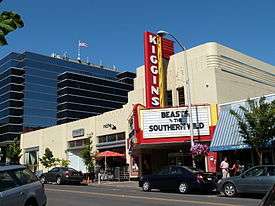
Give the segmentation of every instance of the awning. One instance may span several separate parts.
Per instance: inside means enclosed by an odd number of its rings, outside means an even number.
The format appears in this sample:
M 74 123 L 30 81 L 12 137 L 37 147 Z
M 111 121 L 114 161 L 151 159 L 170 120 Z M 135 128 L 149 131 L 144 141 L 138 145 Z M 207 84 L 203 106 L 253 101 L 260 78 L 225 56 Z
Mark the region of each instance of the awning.
M 241 149 L 250 148 L 249 145 L 248 145 L 243 142 L 244 140 L 241 136 L 239 132 L 239 128 L 238 123 L 235 117 L 231 114 L 230 113 L 230 109 L 226 109 L 228 110 L 224 110 L 219 113 L 219 119 L 215 130 L 213 139 L 210 146 L 210 151 L 217 151 L 236 150 Z M 234 109 L 235 111 L 241 115 L 242 115 L 242 113 L 240 109 Z

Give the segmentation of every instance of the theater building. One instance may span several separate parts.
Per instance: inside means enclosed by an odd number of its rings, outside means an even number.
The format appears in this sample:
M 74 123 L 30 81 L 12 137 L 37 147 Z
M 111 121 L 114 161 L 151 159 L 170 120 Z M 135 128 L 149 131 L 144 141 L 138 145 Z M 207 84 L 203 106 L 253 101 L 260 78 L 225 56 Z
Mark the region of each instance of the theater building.
M 21 147 L 23 151 L 21 162 L 25 164 L 32 164 L 33 160 L 43 156 L 46 147 L 51 148 L 55 157 L 70 159 L 70 165 L 76 169 L 85 171 L 85 167 L 79 153 L 88 141 L 92 140 L 94 152 L 110 150 L 125 154 L 123 161 L 118 163 L 121 167 L 127 168 L 131 177 L 136 177 L 142 173 L 155 171 L 165 165 L 172 164 L 191 165 L 192 160 L 190 152 L 190 111 L 193 117 L 194 141 L 210 145 L 218 119 L 218 109 L 220 104 L 245 99 L 252 97 L 275 93 L 275 87 L 274 66 L 271 65 L 214 42 L 206 43 L 179 53 L 174 54 L 173 42 L 158 37 L 154 34 L 145 32 L 145 65 L 136 69 L 136 77 L 134 81 L 134 89 L 128 93 L 128 101 L 122 108 L 84 119 L 23 134 L 21 138 Z M 209 157 L 202 162 L 206 170 L 214 170 L 216 162 L 216 153 L 210 153 Z M 191 99 L 192 105 L 191 110 L 187 107 L 188 97 L 187 92 L 185 59 L 188 65 Z M 39 163 L 36 167 L 40 170 L 44 168 Z

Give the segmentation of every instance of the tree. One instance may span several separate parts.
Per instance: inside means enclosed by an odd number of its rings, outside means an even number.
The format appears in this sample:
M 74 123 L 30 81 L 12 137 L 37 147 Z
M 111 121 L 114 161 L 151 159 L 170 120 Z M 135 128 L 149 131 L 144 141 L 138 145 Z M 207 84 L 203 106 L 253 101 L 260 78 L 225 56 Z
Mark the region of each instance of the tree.
M 87 169 L 89 173 L 92 173 L 94 170 L 94 163 L 95 155 L 96 154 L 92 153 L 92 140 L 85 148 L 80 151 L 80 155 L 82 158 Z
M 6 157 L 9 158 L 11 163 L 17 163 L 18 165 L 20 157 L 22 156 L 21 154 L 22 150 L 21 150 L 19 145 L 17 141 L 14 142 L 9 145 L 8 146 L 6 152 Z
M 56 160 L 53 155 L 51 150 L 48 147 L 47 149 L 46 147 L 45 152 L 42 158 L 39 158 L 40 161 L 43 166 L 48 169 L 49 168 L 55 165 L 56 164 Z
M 16 30 L 18 28 L 22 28 L 24 25 L 24 23 L 20 16 L 16 13 L 11 11 L 3 11 L 0 15 L 0 46 L 2 46 L 7 44 L 7 40 L 6 40 L 5 36 L 9 33 Z M 3 0 L 0 0 L 0 4 L 2 1 Z
M 233 110 L 230 110 L 230 113 L 237 119 L 239 127 L 239 131 L 240 135 L 244 138 L 244 143 L 245 143 L 251 146 L 251 148 L 255 150 L 259 160 L 259 164 L 262 165 L 263 149 L 268 146 L 275 136 L 275 99 L 271 102 L 266 102 L 265 97 L 261 97 L 257 103 L 257 101 L 248 99 L 248 107 L 240 106 L 241 114 Z
M 57 166 L 58 165 L 62 167 L 68 167 L 70 163 L 70 161 L 68 160 L 56 158 L 55 161 Z

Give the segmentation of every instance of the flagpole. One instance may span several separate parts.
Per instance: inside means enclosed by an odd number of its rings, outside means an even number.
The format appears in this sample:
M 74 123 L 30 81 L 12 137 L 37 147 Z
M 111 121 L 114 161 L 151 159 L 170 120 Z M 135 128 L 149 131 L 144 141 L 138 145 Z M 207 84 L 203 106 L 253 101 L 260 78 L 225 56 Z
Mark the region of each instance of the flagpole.
M 81 60 L 80 55 L 80 41 L 79 39 L 78 46 L 78 55 L 77 60 Z

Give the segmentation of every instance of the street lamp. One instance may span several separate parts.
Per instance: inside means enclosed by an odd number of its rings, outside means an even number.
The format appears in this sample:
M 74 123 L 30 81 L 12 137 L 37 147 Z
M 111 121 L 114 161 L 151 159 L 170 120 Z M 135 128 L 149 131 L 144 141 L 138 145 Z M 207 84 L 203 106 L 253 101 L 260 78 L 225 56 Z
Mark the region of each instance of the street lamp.
M 191 90 L 189 74 L 188 66 L 187 61 L 187 51 L 186 47 L 185 47 L 179 42 L 175 36 L 170 33 L 166 31 L 161 30 L 156 33 L 160 36 L 163 37 L 167 35 L 172 37 L 178 44 L 184 52 L 184 63 L 186 71 L 186 82 L 188 94 L 188 108 L 190 116 L 190 134 L 191 140 L 190 138 L 191 144 L 191 149 L 194 145 L 194 134 L 193 123 L 193 119 L 191 107 Z M 195 163 L 193 158 L 192 156 L 192 161 L 194 167 L 195 165 Z

